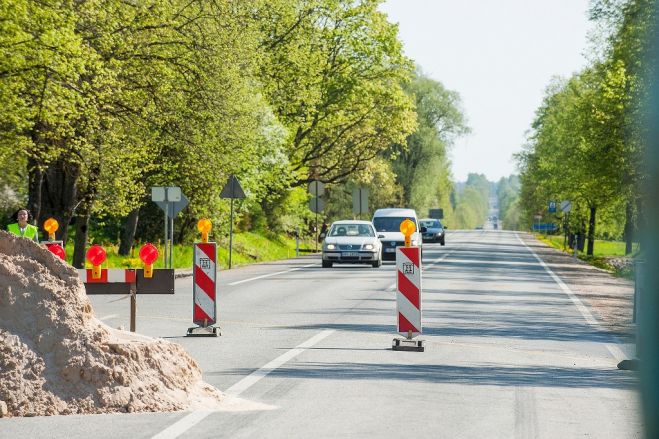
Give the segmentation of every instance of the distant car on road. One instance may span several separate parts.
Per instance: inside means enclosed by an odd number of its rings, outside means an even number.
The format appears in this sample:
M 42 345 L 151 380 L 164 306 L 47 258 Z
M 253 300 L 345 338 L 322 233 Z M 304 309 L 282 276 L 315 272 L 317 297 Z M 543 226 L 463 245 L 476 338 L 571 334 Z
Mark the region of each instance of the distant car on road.
M 375 228 L 371 222 L 367 221 L 344 220 L 333 222 L 323 242 L 322 253 L 322 268 L 330 268 L 336 263 L 370 264 L 375 268 L 380 267 L 382 263 L 382 253 L 381 249 L 382 245 L 376 234 Z
M 400 224 L 406 219 L 413 221 L 417 229 L 417 231 L 411 235 L 411 245 L 421 247 L 421 257 L 423 254 L 421 234 L 425 231 L 425 228 L 420 227 L 415 210 L 404 208 L 387 208 L 375 210 L 372 222 L 382 243 L 382 259 L 396 260 L 396 247 L 403 246 L 405 237 L 400 231 Z
M 439 220 L 435 219 L 428 219 L 420 219 L 419 222 L 420 226 L 426 228 L 426 232 L 422 233 L 423 241 L 426 242 L 439 242 L 443 247 L 445 244 L 445 231 L 443 226 Z

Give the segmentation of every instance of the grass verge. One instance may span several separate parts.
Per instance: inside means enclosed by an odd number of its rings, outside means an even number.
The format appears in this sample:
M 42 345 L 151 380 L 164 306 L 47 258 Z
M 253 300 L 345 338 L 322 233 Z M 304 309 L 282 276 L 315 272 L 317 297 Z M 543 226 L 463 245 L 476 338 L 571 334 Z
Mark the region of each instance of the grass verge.
M 285 259 L 295 257 L 296 253 L 296 246 L 295 239 L 280 235 L 265 236 L 260 234 L 249 232 L 233 234 L 232 267 L 254 263 Z M 118 245 L 103 245 L 108 255 L 102 268 L 142 268 L 143 264 L 139 257 L 139 245 L 136 244 L 128 256 L 117 255 Z M 176 244 L 173 249 L 173 268 L 180 269 L 191 269 L 193 262 L 193 244 Z M 218 268 L 228 268 L 229 254 L 229 239 L 219 239 L 218 246 Z M 162 245 L 155 244 L 159 251 L 159 256 L 153 268 L 164 268 L 164 251 Z M 315 249 L 313 240 L 300 240 L 300 249 Z M 72 263 L 73 243 L 68 243 L 66 247 L 66 261 Z M 86 261 L 86 267 L 91 268 L 90 263 Z
M 633 264 L 624 264 L 616 263 L 621 260 L 634 258 L 639 249 L 639 243 L 634 244 L 635 251 L 629 255 L 625 255 L 625 242 L 619 241 L 613 241 L 595 240 L 594 251 L 594 255 L 588 255 L 582 252 L 578 252 L 577 257 L 591 265 L 610 272 L 615 276 L 630 279 L 634 279 L 634 273 Z M 552 247 L 569 254 L 573 254 L 573 250 L 568 248 L 563 247 L 564 241 L 564 237 L 555 235 L 547 235 L 536 233 L 535 236 L 538 240 Z

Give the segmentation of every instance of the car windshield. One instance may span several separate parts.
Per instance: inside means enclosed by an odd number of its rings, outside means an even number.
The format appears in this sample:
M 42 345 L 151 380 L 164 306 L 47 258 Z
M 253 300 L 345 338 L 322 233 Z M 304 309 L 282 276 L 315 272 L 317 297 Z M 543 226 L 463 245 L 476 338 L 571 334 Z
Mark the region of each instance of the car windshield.
M 370 237 L 375 236 L 373 229 L 367 224 L 347 224 L 337 224 L 333 225 L 330 231 L 329 236 L 334 237 L 347 236 Z
M 422 227 L 431 228 L 439 228 L 441 227 L 441 223 L 437 220 L 420 220 L 420 224 Z
M 406 217 L 374 217 L 373 223 L 377 231 L 382 232 L 400 232 L 400 224 L 406 219 L 408 219 L 415 223 L 416 227 L 416 222 L 414 218 Z

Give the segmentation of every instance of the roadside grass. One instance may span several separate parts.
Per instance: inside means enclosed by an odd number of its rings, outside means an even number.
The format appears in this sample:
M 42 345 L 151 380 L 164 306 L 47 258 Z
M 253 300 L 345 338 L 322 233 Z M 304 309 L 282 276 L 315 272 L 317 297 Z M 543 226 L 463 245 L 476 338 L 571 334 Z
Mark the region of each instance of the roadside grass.
M 639 250 L 639 243 L 634 243 L 632 255 L 625 255 L 625 242 L 621 241 L 615 241 L 595 240 L 594 253 L 591 257 L 583 252 L 578 252 L 578 258 L 596 267 L 609 271 L 615 276 L 630 279 L 634 278 L 633 264 L 620 266 L 612 264 L 612 260 L 617 259 L 634 258 Z M 550 246 L 566 253 L 573 254 L 573 250 L 568 248 L 564 248 L 564 237 L 556 235 L 547 235 L 536 233 L 536 238 Z
M 256 233 L 244 232 L 234 234 L 233 238 L 232 267 L 248 264 L 285 259 L 295 257 L 296 239 L 281 235 L 274 235 L 266 236 Z M 128 256 L 118 255 L 118 245 L 102 245 L 107 253 L 106 261 L 102 266 L 106 268 L 142 268 L 143 264 L 139 257 L 139 248 L 143 245 L 136 243 Z M 180 269 L 191 269 L 193 262 L 193 244 L 175 244 L 173 250 L 173 268 Z M 229 237 L 218 240 L 218 268 L 228 268 L 229 254 Z M 154 243 L 158 249 L 159 253 L 158 259 L 154 264 L 154 268 L 164 268 L 164 249 L 160 243 Z M 314 249 L 314 241 L 300 239 L 300 249 Z M 66 247 L 66 260 L 71 264 L 73 255 L 73 243 L 69 242 Z M 86 268 L 91 268 L 89 262 L 85 261 Z

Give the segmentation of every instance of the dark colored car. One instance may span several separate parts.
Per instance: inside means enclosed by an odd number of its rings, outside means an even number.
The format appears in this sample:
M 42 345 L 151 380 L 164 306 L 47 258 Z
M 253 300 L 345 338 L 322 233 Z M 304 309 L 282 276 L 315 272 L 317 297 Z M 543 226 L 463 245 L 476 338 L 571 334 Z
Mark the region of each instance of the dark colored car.
M 445 231 L 443 226 L 439 220 L 435 219 L 420 219 L 419 223 L 421 227 L 425 227 L 426 231 L 422 234 L 422 238 L 424 242 L 439 242 L 443 247 L 445 244 Z

